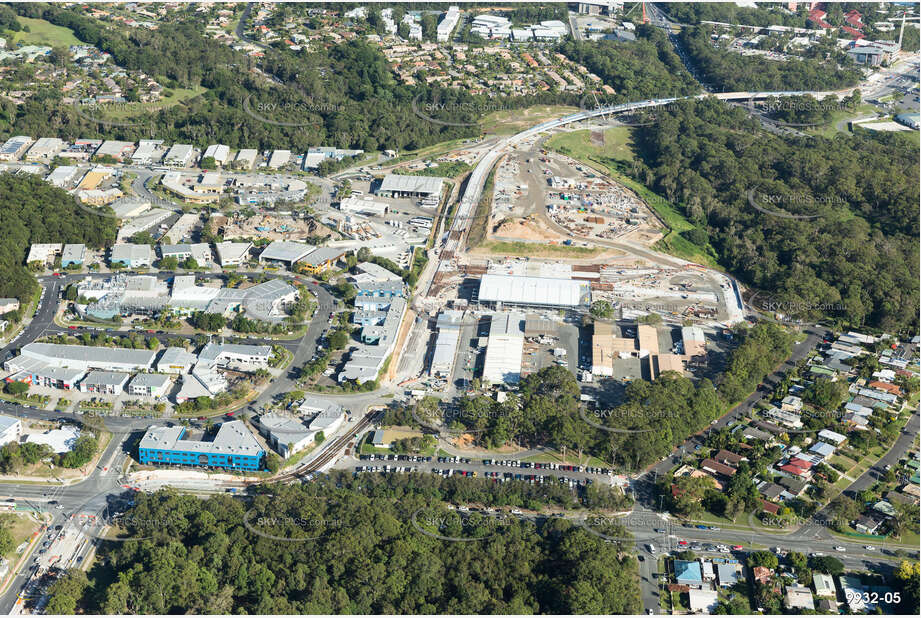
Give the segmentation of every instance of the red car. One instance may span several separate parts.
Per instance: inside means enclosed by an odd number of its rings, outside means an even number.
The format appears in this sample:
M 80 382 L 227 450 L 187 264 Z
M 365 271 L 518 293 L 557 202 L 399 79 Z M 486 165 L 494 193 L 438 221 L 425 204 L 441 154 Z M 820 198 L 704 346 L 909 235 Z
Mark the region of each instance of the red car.
M 69 326 L 67 327 L 71 330 L 76 330 L 77 328 L 77 326 Z
M 739 545 L 733 545 L 731 549 L 735 551 L 740 551 L 744 549 L 743 546 Z
M 688 544 L 688 542 L 683 540 L 679 540 L 681 541 L 678 541 L 678 546 L 687 546 Z

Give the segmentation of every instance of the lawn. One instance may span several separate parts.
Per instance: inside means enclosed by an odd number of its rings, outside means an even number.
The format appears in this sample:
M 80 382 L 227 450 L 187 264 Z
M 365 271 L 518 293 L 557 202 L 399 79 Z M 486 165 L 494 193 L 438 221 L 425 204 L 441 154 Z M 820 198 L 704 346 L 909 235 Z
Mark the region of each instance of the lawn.
M 33 521 L 24 513 L 11 513 L 0 515 L 0 526 L 10 531 L 13 541 L 13 549 L 2 556 L 10 561 L 11 566 L 15 563 L 16 555 L 16 548 L 24 542 L 29 540 L 35 532 L 39 530 L 40 526 L 37 522 Z
M 588 130 L 583 130 L 561 133 L 554 136 L 547 140 L 546 147 L 551 150 L 555 150 L 581 160 L 592 159 L 600 156 L 630 162 L 634 161 L 633 141 L 630 127 L 612 127 L 604 131 L 604 142 L 602 146 L 592 142 L 592 133 Z
M 604 249 L 559 245 L 551 245 L 544 243 L 532 243 L 516 241 L 489 241 L 481 244 L 478 249 L 485 253 L 534 257 L 548 257 L 585 258 L 594 257 L 605 251 Z
M 13 33 L 8 31 L 5 37 L 13 43 L 7 46 L 12 49 L 18 42 L 27 45 L 45 45 L 55 47 L 66 47 L 83 44 L 80 40 L 75 37 L 72 30 L 64 27 L 56 26 L 45 20 L 23 17 L 16 18 L 24 26 L 28 26 L 30 32 L 21 31 Z
M 120 120 L 133 118 L 143 114 L 154 113 L 193 98 L 206 92 L 206 88 L 200 86 L 192 89 L 182 88 L 170 88 L 171 95 L 155 102 L 145 103 L 138 102 L 134 103 L 126 103 L 112 106 L 112 110 L 107 105 L 101 105 L 101 112 L 105 119 Z
M 505 135 L 517 133 L 541 122 L 565 116 L 579 111 L 575 107 L 552 105 L 554 106 L 540 105 L 523 109 L 503 110 L 490 113 L 479 123 L 484 133 Z

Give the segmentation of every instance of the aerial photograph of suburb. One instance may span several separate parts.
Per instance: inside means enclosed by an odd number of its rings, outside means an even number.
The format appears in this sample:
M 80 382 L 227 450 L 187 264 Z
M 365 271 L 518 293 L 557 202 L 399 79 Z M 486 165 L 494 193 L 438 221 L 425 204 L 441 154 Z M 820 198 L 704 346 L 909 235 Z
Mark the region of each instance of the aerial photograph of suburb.
M 0 616 L 372 616 L 921 615 L 921 415 L 921 2 L 616 1 L 0 1 Z

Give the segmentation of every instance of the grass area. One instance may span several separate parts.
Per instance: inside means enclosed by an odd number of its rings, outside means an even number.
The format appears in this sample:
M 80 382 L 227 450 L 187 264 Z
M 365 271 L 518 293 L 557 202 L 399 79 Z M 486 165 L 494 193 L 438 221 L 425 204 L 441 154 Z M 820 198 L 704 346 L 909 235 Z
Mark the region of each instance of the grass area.
M 538 463 L 554 463 L 572 465 L 579 465 L 606 468 L 610 468 L 610 462 L 606 462 L 598 458 L 589 456 L 583 455 L 581 462 L 578 459 L 578 454 L 575 452 L 568 452 L 565 460 L 559 452 L 550 452 L 523 458 L 520 461 Z
M 737 523 L 735 520 L 731 520 L 725 517 L 716 515 L 708 511 L 705 511 L 700 514 L 695 516 L 690 520 L 693 522 L 698 522 L 706 524 L 729 525 L 733 525 Z M 747 513 L 742 515 L 747 516 Z
M 132 102 L 108 105 L 101 104 L 98 111 L 94 110 L 93 115 L 102 115 L 103 119 L 118 120 L 129 120 L 140 115 L 155 113 L 193 98 L 207 92 L 206 88 L 199 86 L 193 89 L 181 88 L 168 89 L 170 95 L 162 98 L 158 101 L 146 103 L 142 102 Z
M 611 158 L 628 162 L 634 161 L 635 157 L 633 147 L 634 145 L 630 127 L 612 127 L 604 131 L 604 142 L 602 146 L 592 142 L 592 132 L 588 130 L 583 130 L 561 133 L 550 138 L 545 142 L 545 147 L 550 150 L 554 150 L 580 160 L 591 159 L 598 156 Z
M 513 256 L 580 258 L 594 257 L 604 252 L 606 249 L 558 245 L 551 245 L 544 243 L 532 243 L 517 241 L 488 241 L 481 244 L 479 248 L 485 253 L 498 254 Z
M 421 158 L 435 158 L 456 149 L 460 147 L 465 143 L 473 141 L 468 138 L 460 138 L 425 147 L 417 150 L 404 152 L 395 158 L 383 162 L 382 165 L 391 166 L 416 159 Z
M 42 45 L 64 47 L 83 44 L 70 29 L 54 25 L 48 21 L 20 16 L 16 18 L 24 27 L 28 26 L 30 32 L 7 32 L 5 38 L 15 44 L 21 43 L 25 45 Z M 15 45 L 8 45 L 9 48 Z
M 673 610 L 676 610 L 680 613 L 685 613 L 689 611 L 688 607 L 682 602 L 682 593 L 676 591 L 672 591 L 671 594 L 672 604 Z
M 10 566 L 12 566 L 16 558 L 16 548 L 25 541 L 29 540 L 34 533 L 42 526 L 38 523 L 31 520 L 23 513 L 11 513 L 0 516 L 0 527 L 7 529 L 10 533 L 13 539 L 12 548 L 6 553 L 2 557 L 10 561 Z
M 843 120 L 851 120 L 867 116 L 878 109 L 872 104 L 862 104 L 855 110 L 850 110 L 842 109 L 831 112 L 829 122 L 825 124 L 815 127 L 802 129 L 807 133 L 824 137 L 830 138 L 839 132 L 836 125 Z M 845 133 L 849 132 L 845 129 Z
M 576 107 L 553 105 L 539 105 L 523 109 L 503 110 L 490 113 L 481 121 L 480 125 L 484 133 L 505 135 L 514 134 L 544 121 L 561 117 L 578 111 Z
M 467 248 L 473 248 L 482 244 L 486 237 L 489 225 L 493 196 L 495 172 L 498 167 L 492 170 L 488 176 L 481 196 L 474 211 L 474 219 L 471 223 L 467 238 Z

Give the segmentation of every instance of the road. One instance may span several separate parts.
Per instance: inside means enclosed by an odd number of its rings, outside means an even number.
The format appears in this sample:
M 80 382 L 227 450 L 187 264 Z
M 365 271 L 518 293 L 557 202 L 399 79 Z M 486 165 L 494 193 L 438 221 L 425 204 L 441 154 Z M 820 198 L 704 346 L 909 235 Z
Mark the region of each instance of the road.
M 755 405 L 764 398 L 761 392 L 755 391 L 705 430 L 690 437 L 667 458 L 659 462 L 647 470 L 637 479 L 635 489 L 638 500 L 648 507 L 652 509 L 655 494 L 654 485 L 659 475 L 663 475 L 679 465 L 685 453 L 692 453 L 697 445 L 704 444 L 708 433 L 713 430 L 727 427 L 738 422 L 749 414 Z M 826 330 L 822 328 L 808 327 L 802 330 L 808 335 L 803 342 L 796 344 L 790 357 L 774 372 L 763 380 L 764 384 L 777 384 L 782 381 L 784 375 L 811 352 L 822 339 Z

